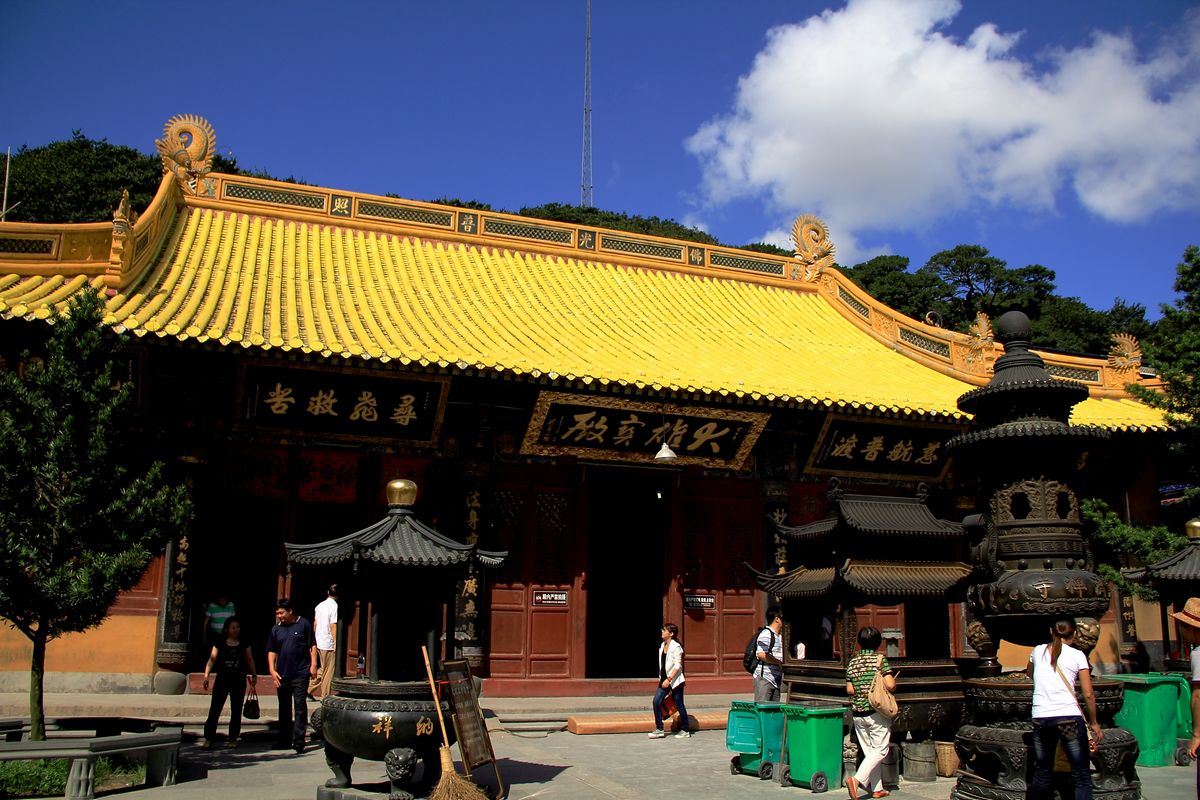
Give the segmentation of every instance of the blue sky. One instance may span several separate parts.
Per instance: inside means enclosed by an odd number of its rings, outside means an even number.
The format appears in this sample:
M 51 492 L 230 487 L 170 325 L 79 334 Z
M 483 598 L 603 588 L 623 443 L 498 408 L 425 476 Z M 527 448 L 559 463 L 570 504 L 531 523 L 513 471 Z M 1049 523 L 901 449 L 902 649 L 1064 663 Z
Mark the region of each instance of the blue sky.
M 842 264 L 893 252 L 920 266 L 934 253 L 961 243 L 981 243 L 1014 268 L 1037 262 L 1057 271 L 1060 292 L 1106 309 L 1117 296 L 1149 306 L 1171 301 L 1174 270 L 1186 245 L 1200 241 L 1200 10 L 1181 0 L 1056 0 L 1046 3 L 976 0 L 861 0 L 847 4 L 747 0 L 592 0 L 593 195 L 599 208 L 674 219 L 703 228 L 730 245 L 767 239 L 785 245 L 795 215 L 814 212 L 827 220 Z M 178 113 L 200 114 L 215 126 L 219 148 L 247 166 L 321 185 L 426 200 L 448 197 L 479 200 L 507 210 L 549 202 L 580 202 L 584 0 L 418 2 L 211 2 L 189 5 L 7 1 L 0 36 L 0 149 L 67 138 L 73 130 L 151 152 L 165 120 Z

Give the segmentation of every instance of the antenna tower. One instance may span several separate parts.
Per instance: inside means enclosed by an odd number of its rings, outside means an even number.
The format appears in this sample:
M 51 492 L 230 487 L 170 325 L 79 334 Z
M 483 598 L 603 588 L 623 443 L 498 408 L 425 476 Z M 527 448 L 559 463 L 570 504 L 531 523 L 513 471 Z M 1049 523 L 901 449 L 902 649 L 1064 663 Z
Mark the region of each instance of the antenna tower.
M 592 134 L 591 115 L 592 111 L 591 74 L 591 31 L 590 18 L 591 0 L 586 1 L 585 53 L 584 84 L 582 163 L 580 206 L 585 207 L 594 207 L 592 168 Z

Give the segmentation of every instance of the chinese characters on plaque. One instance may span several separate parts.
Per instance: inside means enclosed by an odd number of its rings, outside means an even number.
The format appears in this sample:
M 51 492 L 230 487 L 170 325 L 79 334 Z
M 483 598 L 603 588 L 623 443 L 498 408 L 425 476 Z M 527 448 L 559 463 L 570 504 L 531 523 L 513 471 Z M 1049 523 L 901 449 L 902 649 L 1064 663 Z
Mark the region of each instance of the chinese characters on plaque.
M 825 422 L 807 466 L 807 470 L 847 476 L 908 479 L 919 478 L 940 481 L 947 467 L 946 442 L 960 432 L 959 428 L 924 427 L 901 421 L 865 421 L 861 419 L 830 415 Z
M 390 377 L 376 372 L 356 371 L 329 373 L 252 364 L 245 367 L 243 396 L 244 418 L 255 425 L 307 433 L 319 433 L 427 444 L 435 444 L 445 406 L 448 384 L 445 378 L 408 376 Z
M 754 412 L 654 404 L 603 397 L 592 397 L 556 392 L 541 392 L 521 449 L 521 453 L 539 455 L 575 455 L 600 459 L 650 462 L 665 442 L 676 454 L 678 463 L 737 469 L 741 467 L 766 424 L 770 414 Z

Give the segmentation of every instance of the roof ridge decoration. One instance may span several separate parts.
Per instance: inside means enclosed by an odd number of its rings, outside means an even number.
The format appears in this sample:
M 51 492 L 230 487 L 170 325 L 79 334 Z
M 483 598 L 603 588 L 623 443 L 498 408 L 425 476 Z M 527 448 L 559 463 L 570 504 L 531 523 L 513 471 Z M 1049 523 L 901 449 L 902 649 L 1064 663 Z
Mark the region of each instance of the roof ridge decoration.
M 1140 367 L 1142 362 L 1142 353 L 1137 338 L 1127 333 L 1115 333 L 1110 337 L 1113 343 L 1108 353 L 1107 364 L 1115 371 L 1122 374 Z
M 164 126 L 163 138 L 155 141 L 166 173 L 173 175 L 180 188 L 187 194 L 194 196 L 200 194 L 200 179 L 212 170 L 211 160 L 216 151 L 216 134 L 210 123 L 198 115 L 182 114 L 169 119 Z
M 803 264 L 802 281 L 813 282 L 819 278 L 823 270 L 834 265 L 836 248 L 829 236 L 826 224 L 819 218 L 814 215 L 801 215 L 795 220 L 792 230 L 792 236 L 795 247 L 795 258 Z

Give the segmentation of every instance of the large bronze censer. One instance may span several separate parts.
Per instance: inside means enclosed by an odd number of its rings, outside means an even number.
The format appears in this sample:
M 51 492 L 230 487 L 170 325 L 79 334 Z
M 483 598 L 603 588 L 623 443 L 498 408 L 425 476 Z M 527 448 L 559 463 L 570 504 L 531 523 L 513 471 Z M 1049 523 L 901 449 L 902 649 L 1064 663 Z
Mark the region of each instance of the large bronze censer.
M 977 677 L 964 680 L 964 719 L 954 742 L 965 771 L 950 795 L 955 800 L 1023 800 L 1032 774 L 1032 681 L 1022 673 L 1003 675 L 994 654 L 1001 639 L 1029 647 L 1046 641 L 1055 617 L 1074 617 L 1078 625 L 1077 646 L 1090 651 L 1099 629 L 1096 620 L 1107 611 L 1111 599 L 1107 585 L 1096 573 L 1090 543 L 1083 534 L 1076 489 L 1087 468 L 1090 453 L 1109 436 L 1105 430 L 1068 424 L 1072 407 L 1089 396 L 1085 384 L 1051 377 L 1041 357 L 1030 350 L 1030 320 L 1022 312 L 1008 312 L 998 319 L 996 338 L 1006 346 L 989 384 L 960 396 L 958 407 L 974 416 L 972 429 L 949 442 L 960 474 L 978 477 L 980 501 L 986 502 L 987 512 L 964 520 L 980 579 L 968 588 L 967 604 L 975 620 L 968 629 L 969 640 L 982 657 Z M 1123 699 L 1122 684 L 1097 679 L 1093 684 L 1104 737 L 1095 755 L 1094 797 L 1110 800 L 1136 800 L 1141 792 L 1134 767 L 1138 746 L 1130 732 L 1112 726 Z
M 418 489 L 411 480 L 392 480 L 387 487 L 388 513 L 382 520 L 362 530 L 326 542 L 286 545 L 289 566 L 346 566 L 352 575 L 340 585 L 358 588 L 359 609 L 370 609 L 369 623 L 359 625 L 358 657 L 363 666 L 361 677 L 334 679 L 332 696 L 323 698 L 313 722 L 325 741 L 325 757 L 333 775 L 317 793 L 318 800 L 341 800 L 351 785 L 351 769 L 354 758 L 384 762 L 391 785 L 389 798 L 403 800 L 415 796 L 408 789 L 428 789 L 440 778 L 438 707 L 448 715 L 449 703 L 432 697 L 421 653 L 422 645 L 432 654 L 441 652 L 442 624 L 447 607 L 453 613 L 455 588 L 473 562 L 490 567 L 501 565 L 507 553 L 483 551 L 448 538 L 418 521 L 412 511 Z M 346 655 L 340 645 L 334 662 L 344 666 Z M 412 782 L 422 766 L 419 784 Z M 447 728 L 451 743 L 454 738 L 453 728 Z

